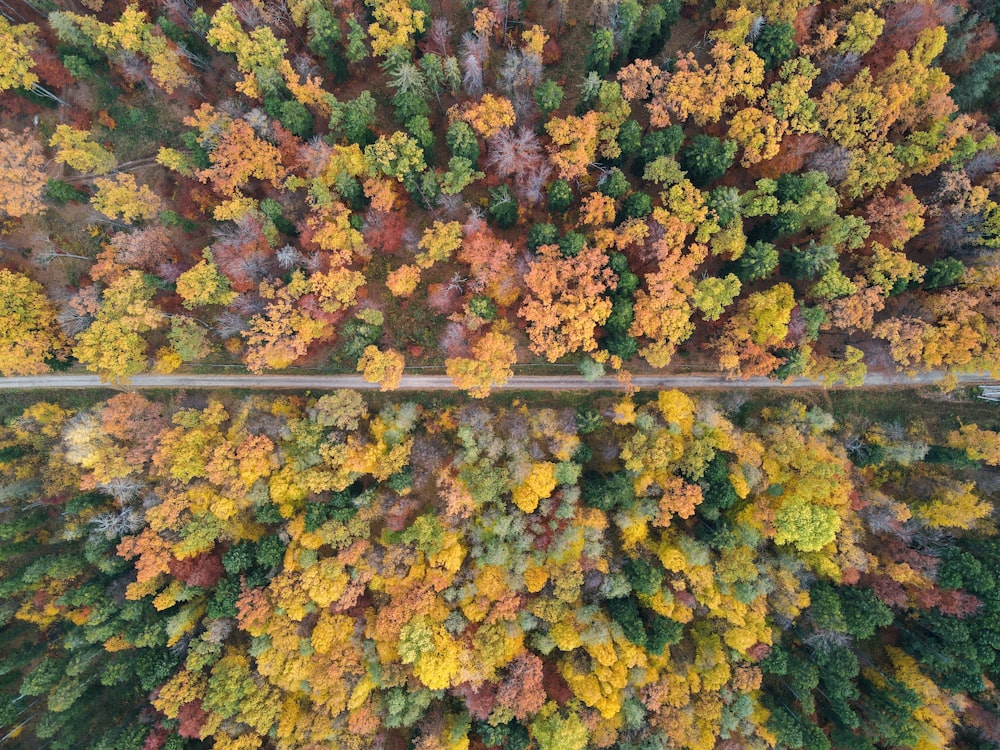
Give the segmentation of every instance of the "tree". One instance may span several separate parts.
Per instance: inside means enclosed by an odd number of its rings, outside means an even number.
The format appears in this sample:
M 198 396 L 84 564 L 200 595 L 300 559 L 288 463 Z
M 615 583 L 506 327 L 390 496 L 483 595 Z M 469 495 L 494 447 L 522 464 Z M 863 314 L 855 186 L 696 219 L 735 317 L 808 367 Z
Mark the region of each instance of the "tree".
M 534 95 L 535 102 L 542 115 L 543 118 L 547 118 L 551 113 L 559 108 L 562 103 L 564 95 L 563 89 L 554 81 L 550 79 L 546 79 L 542 84 L 535 88 Z
M 518 203 L 506 184 L 490 190 L 490 198 L 487 210 L 489 215 L 500 229 L 508 229 L 516 224 L 518 217 Z
M 1000 465 L 1000 434 L 994 431 L 982 429 L 977 424 L 965 424 L 958 431 L 953 431 L 948 434 L 948 445 L 953 448 L 961 449 L 973 460 L 982 461 L 990 465 Z
M 546 693 L 543 684 L 543 662 L 534 653 L 526 652 L 517 657 L 507 665 L 506 675 L 497 692 L 497 700 L 500 705 L 510 710 L 516 719 L 523 720 L 539 711 L 545 703 Z
M 364 151 L 365 160 L 369 174 L 373 176 L 382 175 L 393 178 L 402 183 L 407 178 L 424 171 L 426 167 L 423 151 L 418 142 L 402 131 L 397 131 L 388 136 L 379 136 L 375 143 L 366 147 Z
M 113 219 L 119 218 L 129 223 L 151 219 L 157 215 L 162 204 L 158 195 L 147 185 L 137 185 L 134 175 L 119 173 L 114 180 L 99 178 L 94 181 L 97 192 L 90 201 L 98 211 Z
M 37 83 L 38 77 L 32 70 L 35 66 L 34 53 L 37 46 L 35 39 L 38 29 L 34 24 L 13 25 L 4 17 L 0 17 L 0 44 L 4 50 L 3 60 L 0 64 L 0 91 L 5 91 L 13 88 L 30 89 Z
M 41 213 L 44 209 L 42 198 L 46 190 L 46 178 L 42 168 L 45 162 L 40 143 L 26 130 L 19 136 L 5 129 L 0 129 L 0 179 L 7 188 L 0 195 L 0 211 L 14 218 Z
M 361 146 L 367 146 L 373 138 L 372 127 L 376 122 L 376 103 L 370 92 L 366 90 L 360 93 L 355 99 L 341 103 L 337 111 L 340 122 L 340 128 L 351 143 L 355 143 Z
M 485 177 L 485 173 L 475 170 L 473 162 L 468 159 L 460 157 L 453 157 L 449 160 L 448 171 L 441 178 L 441 192 L 445 195 L 458 195 L 472 183 Z
M 923 282 L 925 289 L 935 289 L 952 286 L 962 278 L 966 270 L 961 261 L 955 258 L 936 258 L 927 269 Z
M 793 279 L 808 279 L 821 276 L 837 266 L 838 257 L 836 251 L 832 246 L 820 244 L 811 241 L 804 247 L 795 247 L 785 254 L 783 270 Z
M 39 374 L 50 370 L 45 361 L 52 359 L 61 350 L 63 343 L 56 321 L 56 312 L 51 302 L 45 297 L 42 286 L 22 274 L 0 268 L 0 373 L 6 376 Z
M 814 552 L 833 542 L 840 527 L 841 520 L 835 509 L 804 503 L 784 503 L 775 517 L 775 542 L 779 544 L 792 544 L 798 549 L 804 552 Z
M 49 142 L 49 146 L 57 148 L 56 161 L 67 165 L 81 172 L 99 174 L 104 174 L 114 169 L 117 163 L 114 154 L 99 144 L 92 141 L 90 132 L 85 130 L 79 130 L 63 124 L 57 126 Z
M 953 482 L 938 487 L 930 499 L 917 507 L 915 515 L 930 527 L 968 529 L 974 528 L 980 520 L 989 516 L 992 512 L 992 506 L 977 495 L 973 484 Z
M 485 94 L 475 103 L 467 103 L 461 107 L 456 106 L 449 110 L 449 119 L 453 122 L 460 120 L 465 121 L 475 133 L 484 138 L 489 138 L 495 135 L 500 129 L 513 126 L 517 122 L 513 106 L 508 99 L 490 94 Z
M 757 241 L 746 248 L 736 263 L 736 274 L 745 284 L 769 277 L 778 266 L 779 260 L 779 253 L 773 244 L 762 241 Z
M 572 709 L 563 717 L 555 702 L 549 701 L 536 715 L 530 726 L 531 736 L 538 745 L 539 750 L 582 750 L 587 746 L 588 740 L 587 730 L 577 715 Z
M 598 143 L 598 129 L 601 119 L 599 112 L 589 111 L 583 117 L 571 116 L 564 118 L 551 118 L 544 127 L 551 138 L 550 160 L 562 179 L 567 180 L 575 179 L 584 175 L 589 165 L 595 160 Z
M 593 32 L 585 63 L 586 70 L 596 72 L 599 77 L 604 78 L 608 74 L 615 49 L 613 33 L 608 29 L 598 29 Z
M 226 197 L 235 197 L 251 178 L 268 181 L 275 187 L 280 186 L 286 174 L 282 161 L 282 154 L 275 146 L 258 137 L 249 123 L 244 120 L 232 120 L 209 155 L 211 166 L 195 173 L 200 182 L 210 182 L 219 194 Z
M 357 371 L 362 373 L 363 379 L 367 382 L 380 384 L 380 390 L 385 391 L 396 389 L 400 382 L 404 368 L 404 357 L 393 349 L 380 350 L 377 346 L 372 345 L 365 348 L 358 362 Z
M 267 301 L 265 309 L 251 318 L 248 329 L 240 334 L 247 339 L 246 364 L 251 372 L 260 372 L 266 369 L 283 369 L 305 354 L 312 343 L 328 333 L 327 327 L 323 322 L 312 317 L 298 301 L 303 296 L 311 291 L 311 284 L 300 271 L 294 271 L 288 284 L 260 282 L 260 296 Z
M 696 287 L 692 302 L 695 307 L 702 312 L 704 318 L 708 321 L 717 320 L 738 295 L 741 287 L 739 279 L 734 274 L 730 274 L 724 278 L 710 277 L 700 282 Z
M 532 352 L 545 355 L 551 363 L 565 354 L 576 351 L 592 351 L 596 348 L 595 327 L 604 324 L 611 312 L 611 302 L 603 294 L 616 288 L 617 280 L 612 270 L 606 266 L 607 258 L 600 250 L 592 247 L 586 248 L 574 258 L 565 259 L 554 245 L 541 246 L 524 279 L 530 293 L 517 314 L 527 321 Z
M 572 203 L 574 196 L 572 189 L 569 184 L 565 179 L 557 179 L 550 184 L 547 190 L 548 206 L 550 211 L 557 213 L 565 213 L 569 208 Z
M 183 301 L 183 305 L 188 309 L 209 305 L 228 305 L 238 296 L 230 288 L 229 280 L 220 273 L 214 262 L 211 250 L 206 248 L 203 252 L 201 261 L 178 277 L 176 284 L 176 291 Z
M 690 180 L 697 186 L 702 187 L 722 177 L 728 169 L 732 166 L 737 147 L 735 142 L 728 140 L 721 140 L 705 134 L 699 134 L 694 137 L 691 144 L 681 154 L 680 164 L 687 173 Z
M 763 59 L 766 70 L 773 70 L 792 57 L 795 51 L 794 30 L 790 22 L 785 21 L 774 24 L 765 23 L 753 45 L 754 52 Z
M 653 210 L 653 203 L 650 195 L 640 191 L 636 191 L 631 194 L 623 201 L 622 208 L 622 215 L 629 219 L 640 219 L 650 215 Z
M 373 7 L 375 22 L 368 25 L 368 31 L 372 45 L 372 54 L 377 56 L 386 54 L 395 48 L 412 49 L 414 36 L 425 29 L 428 14 L 423 10 L 415 9 L 409 0 L 369 0 L 367 4 Z
M 462 120 L 456 120 L 449 125 L 446 134 L 446 139 L 449 147 L 455 157 L 468 159 L 474 167 L 478 162 L 480 152 L 479 145 L 475 133 L 469 124 Z
M 462 234 L 461 225 L 457 222 L 446 222 L 436 221 L 426 229 L 418 245 L 422 252 L 415 256 L 416 265 L 422 269 L 428 269 L 438 262 L 447 262 L 462 243 Z
M 135 270 L 127 272 L 116 279 L 103 292 L 93 322 L 77 339 L 73 355 L 90 370 L 96 372 L 106 381 L 122 382 L 146 368 L 146 342 L 141 335 L 161 325 L 165 319 L 161 311 L 149 304 L 156 291 L 149 277 Z
M 168 340 L 172 349 L 180 358 L 182 362 L 190 362 L 202 359 L 210 353 L 211 348 L 205 327 L 193 319 L 179 316 L 171 319 Z
M 359 392 L 347 389 L 340 389 L 319 398 L 309 410 L 310 418 L 319 425 L 349 431 L 356 431 L 360 424 L 368 415 L 368 410 L 363 397 Z
M 492 329 L 471 345 L 471 357 L 458 357 L 445 359 L 446 374 L 452 379 L 455 386 L 466 390 L 475 398 L 485 398 L 489 395 L 491 387 L 504 385 L 513 374 L 511 367 L 516 363 L 515 342 L 511 337 Z
M 719 354 L 720 367 L 746 376 L 750 374 L 767 375 L 780 363 L 768 349 L 778 345 L 786 338 L 793 308 L 795 307 L 794 292 L 788 284 L 780 283 L 766 291 L 753 293 L 738 303 L 736 313 L 729 321 L 716 344 Z

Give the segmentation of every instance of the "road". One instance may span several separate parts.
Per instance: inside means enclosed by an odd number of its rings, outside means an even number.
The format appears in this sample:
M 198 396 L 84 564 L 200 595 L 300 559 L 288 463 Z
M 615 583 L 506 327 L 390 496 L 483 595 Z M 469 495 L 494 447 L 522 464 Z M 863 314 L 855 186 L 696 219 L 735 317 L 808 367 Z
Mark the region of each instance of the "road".
M 358 375 L 301 375 L 199 374 L 137 375 L 128 383 L 119 385 L 103 383 L 97 375 L 64 373 L 43 375 L 0 378 L 0 389 L 77 389 L 114 387 L 126 389 L 223 388 L 322 390 L 348 388 L 360 390 L 377 390 L 379 385 L 366 382 Z M 739 380 L 728 379 L 720 375 L 703 374 L 699 375 L 634 375 L 631 386 L 643 389 L 756 389 L 767 388 L 787 390 L 823 388 L 822 382 L 798 377 L 789 382 L 780 382 L 761 377 Z M 505 385 L 494 389 L 552 391 L 562 390 L 575 391 L 622 390 L 626 387 L 613 376 L 587 382 L 580 375 L 562 375 L 516 375 Z M 863 388 L 905 387 L 933 385 L 945 377 L 940 372 L 925 372 L 910 376 L 873 373 L 866 376 Z M 448 377 L 443 375 L 404 374 L 398 391 L 457 390 Z M 960 384 L 1000 384 L 989 373 L 973 374 L 958 375 Z

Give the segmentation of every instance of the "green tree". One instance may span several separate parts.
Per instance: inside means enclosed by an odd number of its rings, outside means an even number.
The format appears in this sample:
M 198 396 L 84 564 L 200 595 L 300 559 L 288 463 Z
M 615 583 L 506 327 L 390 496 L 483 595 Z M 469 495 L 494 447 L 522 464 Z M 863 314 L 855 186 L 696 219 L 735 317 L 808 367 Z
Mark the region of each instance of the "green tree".
M 529 250 L 534 251 L 540 246 L 545 245 L 557 244 L 559 240 L 559 231 L 557 227 L 549 222 L 533 224 L 527 235 L 526 244 Z
M 462 120 L 457 120 L 448 127 L 446 134 L 446 140 L 450 149 L 455 157 L 464 158 L 470 161 L 474 168 L 478 163 L 480 152 L 477 136 L 469 124 Z
M 648 193 L 637 191 L 629 195 L 624 201 L 622 205 L 622 214 L 624 218 L 631 219 L 645 218 L 651 214 L 653 209 L 653 203 L 652 198 Z
M 820 245 L 811 240 L 805 247 L 793 247 L 783 255 L 783 272 L 791 278 L 802 279 L 807 279 L 821 276 L 836 266 L 838 257 L 834 248 L 828 245 Z
M 350 142 L 365 146 L 371 143 L 375 137 L 372 129 L 376 121 L 375 113 L 376 103 L 369 90 L 364 90 L 354 99 L 340 104 L 337 113 L 339 121 L 339 127 Z
M 567 181 L 562 179 L 556 179 L 548 186 L 547 193 L 549 210 L 555 213 L 565 213 L 569 208 L 573 200 L 573 193 L 572 189 Z
M 497 188 L 492 188 L 489 193 L 489 202 L 487 210 L 488 215 L 499 228 L 504 229 L 510 228 L 516 224 L 518 217 L 518 204 L 508 186 L 504 185 Z
M 753 45 L 753 49 L 764 61 L 766 69 L 773 70 L 794 55 L 796 47 L 794 40 L 794 30 L 791 23 L 787 21 L 775 23 L 765 23 Z
M 728 169 L 732 166 L 737 149 L 735 142 L 724 139 L 720 139 L 704 134 L 698 134 L 693 139 L 691 145 L 682 151 L 680 162 L 682 167 L 687 173 L 690 180 L 698 187 L 703 187 L 723 176 Z
M 630 187 L 628 181 L 623 172 L 619 169 L 615 168 L 602 179 L 599 183 L 599 190 L 605 195 L 614 199 L 618 199 L 624 196 L 628 191 Z
M 302 139 L 307 139 L 312 136 L 314 125 L 313 116 L 303 104 L 295 100 L 283 101 L 279 108 L 279 121 L 292 133 Z
M 534 98 L 536 105 L 541 113 L 543 119 L 547 119 L 549 115 L 560 107 L 564 97 L 563 89 L 554 81 L 550 79 L 546 79 L 542 84 L 537 87 L 534 92 Z
M 672 157 L 677 154 L 684 140 L 684 133 L 680 125 L 673 125 L 664 129 L 653 130 L 643 136 L 640 150 L 636 156 L 633 167 L 635 174 L 642 175 L 646 166 L 661 157 L 666 156 Z
M 955 285 L 961 279 L 965 272 L 965 266 L 958 259 L 948 257 L 935 259 L 928 267 L 923 280 L 924 289 L 936 289 Z
M 615 50 L 614 37 L 612 31 L 608 29 L 598 29 L 593 32 L 585 63 L 585 70 L 594 72 L 602 78 L 607 77 Z

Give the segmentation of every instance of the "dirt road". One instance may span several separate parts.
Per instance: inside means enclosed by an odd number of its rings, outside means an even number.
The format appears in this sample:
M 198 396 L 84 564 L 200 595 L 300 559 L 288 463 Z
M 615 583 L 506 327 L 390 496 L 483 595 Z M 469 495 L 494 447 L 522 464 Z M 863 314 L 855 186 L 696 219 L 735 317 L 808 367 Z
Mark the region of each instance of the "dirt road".
M 200 374 L 138 375 L 125 384 L 104 384 L 97 375 L 66 373 L 34 376 L 0 378 L 0 389 L 76 389 L 110 387 L 125 389 L 188 388 L 231 388 L 321 390 L 344 388 L 374 391 L 379 386 L 364 381 L 359 375 L 300 375 Z M 744 380 L 733 380 L 720 376 L 703 374 L 699 375 L 667 375 L 659 376 L 637 375 L 632 378 L 632 385 L 641 389 L 748 389 L 773 388 L 785 390 L 821 388 L 823 383 L 803 378 L 796 378 L 789 382 L 780 382 L 761 377 Z M 580 375 L 516 375 L 501 388 L 505 390 L 574 391 L 622 390 L 625 386 L 612 376 L 587 382 Z M 926 372 L 907 377 L 903 375 L 868 374 L 862 388 L 904 387 L 932 385 L 942 380 L 943 374 L 936 372 Z M 404 374 L 398 390 L 407 391 L 434 390 L 457 390 L 448 377 L 443 375 Z M 961 384 L 1000 384 L 987 373 L 960 375 L 958 379 Z

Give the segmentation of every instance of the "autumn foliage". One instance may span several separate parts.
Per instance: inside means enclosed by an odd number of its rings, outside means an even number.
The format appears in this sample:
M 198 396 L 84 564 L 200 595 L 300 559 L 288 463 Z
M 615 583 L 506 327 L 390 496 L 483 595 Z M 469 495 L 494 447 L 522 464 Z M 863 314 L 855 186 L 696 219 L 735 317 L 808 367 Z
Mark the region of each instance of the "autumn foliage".
M 693 750 L 724 736 L 743 746 L 794 748 L 804 732 L 918 748 L 989 739 L 998 609 L 992 570 L 1000 554 L 989 518 L 993 506 L 982 486 L 993 472 L 995 433 L 969 423 L 954 431 L 904 430 L 855 418 L 843 426 L 821 409 L 786 400 L 738 411 L 742 428 L 717 403 L 669 390 L 634 400 L 590 399 L 574 410 L 536 400 L 494 408 L 469 403 L 430 410 L 408 401 L 381 399 L 379 407 L 351 390 L 318 396 L 180 397 L 166 405 L 129 392 L 75 411 L 44 402 L 29 406 L 0 428 L 0 470 L 5 490 L 2 604 L 8 614 L 0 638 L 20 645 L 3 651 L 4 696 L 38 696 L 43 706 L 23 722 L 24 736 L 50 737 L 52 723 L 70 717 L 60 736 L 67 744 L 126 736 L 138 747 L 191 746 L 200 739 L 222 747 L 369 747 L 396 741 L 427 747 L 517 742 L 552 748 L 599 748 L 625 741 L 660 742 Z M 81 643 L 91 644 L 86 662 L 75 659 Z M 926 546 L 948 532 L 948 549 Z M 900 702 L 889 715 L 872 709 Z

